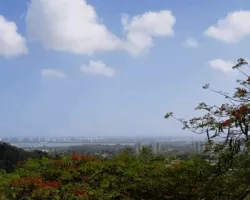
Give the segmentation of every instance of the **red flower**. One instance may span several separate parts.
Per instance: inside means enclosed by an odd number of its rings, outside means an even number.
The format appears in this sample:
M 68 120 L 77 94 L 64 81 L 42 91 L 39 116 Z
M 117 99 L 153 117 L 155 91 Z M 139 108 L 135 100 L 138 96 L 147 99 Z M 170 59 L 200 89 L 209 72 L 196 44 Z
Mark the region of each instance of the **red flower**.
M 73 193 L 78 196 L 81 196 L 88 197 L 88 193 L 87 195 L 86 191 L 78 190 L 74 190 Z
M 55 163 L 58 167 L 61 167 L 62 165 L 62 161 L 60 160 L 56 160 Z
M 17 167 L 18 165 L 19 167 L 23 165 L 23 162 L 22 161 L 18 161 L 17 163 Z
M 238 95 L 243 96 L 247 93 L 247 90 L 242 88 L 237 88 L 237 91 Z
M 72 168 L 74 169 L 78 169 L 79 167 L 79 165 L 73 165 Z
M 82 179 L 82 183 L 87 183 L 88 181 L 88 177 L 87 176 L 83 176 Z
M 221 124 L 224 126 L 228 126 L 232 123 L 231 122 L 229 119 L 225 121 Z
M 246 114 L 248 110 L 248 107 L 246 105 L 242 105 L 239 109 L 239 110 L 242 114 Z
M 224 111 L 225 109 L 224 105 L 222 105 L 220 109 L 220 111 Z
M 81 155 L 73 154 L 71 157 L 73 161 L 77 161 L 81 160 Z
M 45 181 L 45 185 L 49 187 L 58 188 L 60 187 L 61 183 L 60 181 Z
M 96 159 L 92 156 L 88 155 L 84 155 L 80 158 L 82 158 L 82 160 L 89 161 L 94 161 Z
M 242 115 L 238 112 L 233 112 L 232 115 L 237 119 L 241 119 L 242 117 Z
M 89 155 L 84 155 L 82 156 L 80 155 L 75 154 L 71 156 L 72 160 L 77 161 L 83 160 L 86 161 L 95 161 L 95 158 L 94 157 Z
M 46 187 L 59 188 L 61 184 L 61 182 L 59 181 L 45 181 L 40 177 L 39 176 L 34 178 L 29 177 L 25 177 L 17 179 L 11 182 L 11 186 L 16 187 L 21 187 L 19 186 L 23 187 L 23 185 L 29 185 L 36 188 L 40 189 Z

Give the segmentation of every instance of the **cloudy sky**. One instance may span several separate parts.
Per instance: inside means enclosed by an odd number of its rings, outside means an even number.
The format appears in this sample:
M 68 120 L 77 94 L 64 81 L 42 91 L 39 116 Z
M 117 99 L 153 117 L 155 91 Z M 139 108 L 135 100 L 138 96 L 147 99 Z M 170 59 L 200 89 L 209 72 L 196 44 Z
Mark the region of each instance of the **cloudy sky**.
M 208 1 L 188 0 L 87 0 L 0 0 L 0 131 L 1 135 L 15 136 L 48 135 L 192 135 L 187 132 L 181 131 L 181 126 L 173 120 L 168 121 L 163 119 L 165 112 L 172 111 L 178 116 L 186 118 L 197 115 L 193 109 L 199 102 L 204 101 L 210 103 L 223 102 L 222 98 L 202 89 L 203 84 L 209 83 L 215 88 L 222 90 L 229 91 L 233 88 L 235 78 L 238 74 L 230 68 L 239 57 L 249 58 L 250 36 L 250 1 L 246 0 Z

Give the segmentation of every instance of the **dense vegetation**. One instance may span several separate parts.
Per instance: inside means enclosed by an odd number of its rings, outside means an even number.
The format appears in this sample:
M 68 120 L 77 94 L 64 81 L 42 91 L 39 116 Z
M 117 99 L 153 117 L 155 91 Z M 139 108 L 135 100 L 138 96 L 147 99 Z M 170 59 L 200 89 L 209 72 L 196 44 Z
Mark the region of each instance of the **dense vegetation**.
M 58 160 L 50 158 L 34 159 L 28 159 L 25 163 L 19 162 L 16 171 L 11 173 L 1 172 L 0 185 L 0 193 L 3 199 L 14 199 L 18 200 L 27 199 L 48 200 L 53 199 L 130 199 L 199 199 L 243 199 L 248 194 L 245 187 L 248 186 L 250 175 L 247 170 L 249 162 L 244 155 L 237 157 L 237 164 L 231 167 L 238 170 L 229 170 L 226 168 L 213 165 L 207 160 L 196 157 L 190 158 L 186 160 L 178 160 L 174 158 L 167 158 L 155 155 L 148 149 L 143 149 L 140 155 L 132 155 L 129 151 L 125 151 L 119 155 L 109 160 L 103 160 L 90 156 L 81 155 L 63 156 Z
M 25 151 L 22 149 L 18 148 L 14 146 L 9 145 L 9 144 L 4 142 L 0 142 L 0 169 L 2 169 L 8 172 L 12 172 L 15 168 L 16 165 L 18 161 L 23 161 L 27 159 L 28 158 L 34 158 L 38 159 L 44 157 L 48 157 L 48 154 L 44 152 L 36 150 L 31 152 Z
M 248 63 L 243 59 L 239 59 L 237 65 L 232 68 L 241 71 L 247 80 L 237 80 L 240 85 L 232 96 L 228 94 L 211 89 L 209 85 L 206 85 L 202 88 L 211 90 L 224 96 L 228 102 L 219 106 L 216 105 L 210 106 L 203 102 L 196 108 L 204 111 L 206 115 L 188 120 L 179 119 L 171 112 L 166 114 L 165 118 L 171 117 L 176 119 L 184 125 L 184 129 L 188 129 L 196 133 L 207 135 L 207 143 L 203 158 L 194 156 L 181 160 L 176 159 L 178 158 L 155 155 L 148 149 L 144 148 L 139 155 L 134 155 L 131 151 L 127 150 L 112 158 L 106 160 L 88 155 L 84 155 L 74 154 L 70 156 L 50 157 L 43 157 L 39 159 L 30 158 L 22 162 L 18 162 L 16 170 L 11 173 L 2 170 L 0 176 L 0 195 L 2 199 L 19 200 L 26 200 L 30 199 L 39 200 L 61 200 L 88 199 L 99 200 L 112 199 L 157 200 L 161 199 L 190 200 L 217 200 L 242 200 L 247 198 L 250 193 L 250 158 L 249 154 L 250 140 L 249 134 L 250 126 L 250 95 L 249 91 L 250 81 L 250 77 L 242 71 L 242 67 Z M 211 157 L 216 158 L 216 162 L 212 162 L 204 157 L 210 158 Z M 219 137 L 222 141 L 217 143 Z M 3 157 L 6 159 L 10 157 Z

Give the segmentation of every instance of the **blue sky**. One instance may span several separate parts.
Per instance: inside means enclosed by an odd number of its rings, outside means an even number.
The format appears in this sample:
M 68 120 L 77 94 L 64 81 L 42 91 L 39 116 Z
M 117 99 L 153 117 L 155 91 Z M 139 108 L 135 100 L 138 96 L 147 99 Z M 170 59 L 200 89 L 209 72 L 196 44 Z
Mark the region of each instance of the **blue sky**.
M 112 135 L 135 136 L 193 135 L 181 129 L 181 125 L 172 120 L 167 121 L 163 119 L 165 112 L 172 111 L 181 117 L 188 118 L 196 115 L 194 108 L 201 101 L 212 103 L 223 102 L 222 98 L 201 89 L 202 84 L 210 83 L 216 88 L 228 91 L 234 86 L 235 72 L 231 72 L 231 65 L 240 57 L 248 57 L 250 29 L 250 2 L 246 0 L 211 1 L 189 0 L 185 1 L 155 0 L 134 1 L 130 0 L 90 0 L 86 2 L 82 0 L 29 0 L 0 0 L 0 132 L 2 136 L 7 136 L 66 135 Z

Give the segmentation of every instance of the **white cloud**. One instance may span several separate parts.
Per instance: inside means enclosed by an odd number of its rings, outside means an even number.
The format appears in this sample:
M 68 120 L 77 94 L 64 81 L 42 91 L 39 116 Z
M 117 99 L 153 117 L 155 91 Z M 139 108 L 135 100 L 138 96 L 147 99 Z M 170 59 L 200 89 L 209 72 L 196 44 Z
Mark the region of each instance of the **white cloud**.
M 26 41 L 17 31 L 17 27 L 14 21 L 8 21 L 4 16 L 0 15 L 0 55 L 2 55 L 6 57 L 16 56 L 29 53 L 28 52 L 28 49 L 26 45 Z
M 66 76 L 67 75 L 63 72 L 58 70 L 52 69 L 44 69 L 41 71 L 41 75 L 45 77 L 56 78 L 65 78 Z
M 90 60 L 88 66 L 84 65 L 80 67 L 80 70 L 85 73 L 93 75 L 101 75 L 105 76 L 112 77 L 115 75 L 115 70 L 112 68 L 106 66 L 106 64 L 101 61 L 96 61 Z
M 30 37 L 41 42 L 47 48 L 59 51 L 63 51 L 78 54 L 85 54 L 90 55 L 98 51 L 105 51 L 124 50 L 134 55 L 137 55 L 153 45 L 152 37 L 166 36 L 170 36 L 174 34 L 173 27 L 176 21 L 176 20 L 171 11 L 165 10 L 157 12 L 147 12 L 142 15 L 138 15 L 131 18 L 127 17 L 122 17 L 122 21 L 124 32 L 126 36 L 126 40 L 122 40 L 108 30 L 106 26 L 100 22 L 100 20 L 94 8 L 84 0 L 31 0 L 26 17 L 27 32 Z
M 214 39 L 220 40 L 227 43 L 235 43 L 239 41 L 245 37 L 250 35 L 250 22 L 249 24 L 250 18 L 250 11 L 237 11 L 229 13 L 228 14 L 225 18 L 218 21 L 216 26 L 211 26 L 206 30 L 204 34 L 209 37 L 216 38 Z
M 158 12 L 147 12 L 142 15 L 135 16 L 130 19 L 128 15 L 124 15 L 122 18 L 122 22 L 124 30 L 127 34 L 127 41 L 123 42 L 123 48 L 131 53 L 131 54 L 136 55 L 140 53 L 144 50 L 152 46 L 153 44 L 153 37 L 162 37 L 173 36 L 174 32 L 173 27 L 176 21 L 176 19 L 173 15 L 171 11 L 167 10 L 163 10 Z
M 214 60 L 209 61 L 209 65 L 214 69 L 219 70 L 226 73 L 233 71 L 232 67 L 236 64 L 236 62 L 229 60 L 218 59 L 214 59 Z
M 187 38 L 184 44 L 184 46 L 188 47 L 195 48 L 199 46 L 199 42 L 195 39 L 193 38 Z
M 116 36 L 109 32 L 105 26 L 101 23 L 93 7 L 84 0 L 31 0 L 28 9 L 26 20 L 28 35 L 42 42 L 45 47 L 56 50 L 70 52 L 77 54 L 91 54 L 97 51 L 114 50 L 119 42 Z

